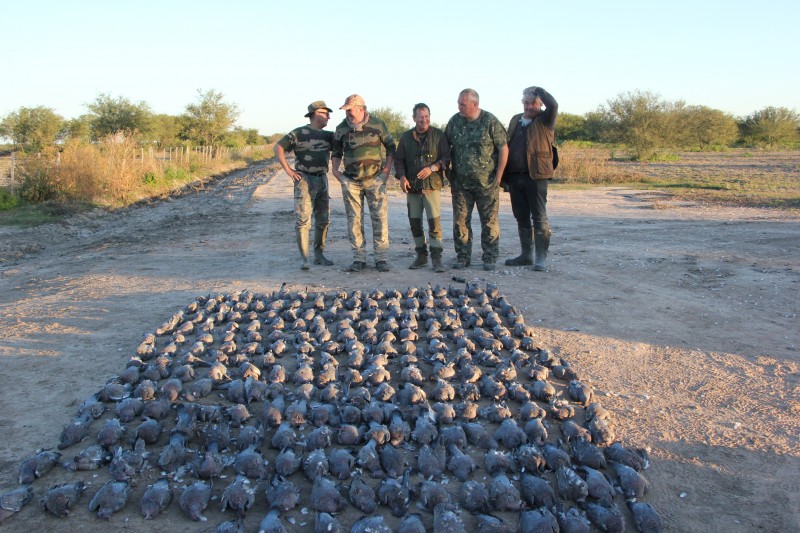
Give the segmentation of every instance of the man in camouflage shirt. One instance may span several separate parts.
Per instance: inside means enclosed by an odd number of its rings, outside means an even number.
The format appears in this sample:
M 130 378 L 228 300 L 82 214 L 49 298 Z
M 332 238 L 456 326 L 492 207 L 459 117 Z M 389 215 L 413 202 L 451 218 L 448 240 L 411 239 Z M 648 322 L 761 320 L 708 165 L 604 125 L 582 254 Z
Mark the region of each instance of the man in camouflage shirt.
M 473 240 L 471 221 L 473 207 L 477 206 L 481 227 L 481 237 L 483 268 L 488 271 L 494 270 L 499 253 L 500 229 L 498 219 L 500 183 L 508 157 L 507 134 L 505 128 L 493 114 L 479 108 L 479 95 L 472 89 L 465 89 L 459 94 L 458 103 L 459 112 L 450 119 L 445 129 L 445 135 L 451 147 L 452 168 L 451 181 L 453 212 L 453 234 L 457 261 L 452 267 L 462 269 L 470 266 Z
M 323 255 L 329 223 L 329 212 L 328 171 L 334 133 L 323 129 L 327 124 L 332 110 L 326 106 L 325 101 L 316 101 L 308 106 L 308 113 L 304 116 L 310 119 L 309 125 L 296 128 L 279 140 L 274 147 L 274 151 L 285 172 L 294 182 L 296 239 L 302 260 L 301 270 L 309 270 L 309 234 L 312 212 L 315 224 L 314 264 L 329 266 L 334 263 Z M 295 169 L 290 168 L 285 156 L 287 152 L 295 152 Z
M 366 249 L 363 231 L 363 210 L 365 199 L 369 208 L 373 232 L 373 247 L 377 270 L 383 272 L 389 271 L 388 254 L 389 247 L 388 220 L 387 180 L 395 154 L 395 143 L 384 122 L 368 113 L 363 98 L 356 94 L 348 97 L 341 109 L 346 111 L 347 118 L 335 128 L 332 155 L 332 173 L 340 181 L 348 223 L 348 235 L 355 259 L 347 270 L 351 272 L 361 272 L 366 266 Z M 382 162 L 381 146 L 386 150 L 386 163 Z M 341 162 L 344 161 L 344 170 L 340 171 Z

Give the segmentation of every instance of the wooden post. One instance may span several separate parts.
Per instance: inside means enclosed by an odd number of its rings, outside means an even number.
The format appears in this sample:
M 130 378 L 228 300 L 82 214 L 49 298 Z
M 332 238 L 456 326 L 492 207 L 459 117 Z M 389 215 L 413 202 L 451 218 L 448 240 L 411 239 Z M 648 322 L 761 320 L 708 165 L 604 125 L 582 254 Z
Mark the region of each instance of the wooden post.
M 15 179 L 14 175 L 15 167 L 15 152 L 11 151 L 11 162 L 10 173 L 11 181 L 10 190 L 12 195 L 14 194 L 15 188 Z

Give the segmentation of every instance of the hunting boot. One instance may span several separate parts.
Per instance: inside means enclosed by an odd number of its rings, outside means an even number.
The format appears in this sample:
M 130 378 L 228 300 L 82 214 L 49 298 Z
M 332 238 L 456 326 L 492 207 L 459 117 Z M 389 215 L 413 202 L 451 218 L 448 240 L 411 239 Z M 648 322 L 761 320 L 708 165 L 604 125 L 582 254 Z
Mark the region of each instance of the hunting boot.
M 309 233 L 307 229 L 303 228 L 296 228 L 296 234 L 298 247 L 302 259 L 301 270 L 310 270 L 309 260 Z
M 314 256 L 314 265 L 332 266 L 334 263 L 323 255 L 323 251 L 325 247 L 326 239 L 328 228 L 316 228 L 315 231 Z
M 527 228 L 522 228 L 518 227 L 518 230 L 522 253 L 517 257 L 505 261 L 505 264 L 509 266 L 516 266 L 531 265 L 534 263 L 533 258 L 533 229 L 529 227 Z
M 426 246 L 415 247 L 416 254 L 416 258 L 413 263 L 409 267 L 409 269 L 418 269 L 423 267 L 428 264 L 428 255 Z
M 544 228 L 546 229 L 536 231 L 534 236 L 535 242 L 535 261 L 533 269 L 535 271 L 546 271 L 545 261 L 547 257 L 551 234 L 550 228 Z
M 440 273 L 446 270 L 442 262 L 442 256 L 443 248 L 431 248 L 431 252 L 432 266 L 434 271 Z

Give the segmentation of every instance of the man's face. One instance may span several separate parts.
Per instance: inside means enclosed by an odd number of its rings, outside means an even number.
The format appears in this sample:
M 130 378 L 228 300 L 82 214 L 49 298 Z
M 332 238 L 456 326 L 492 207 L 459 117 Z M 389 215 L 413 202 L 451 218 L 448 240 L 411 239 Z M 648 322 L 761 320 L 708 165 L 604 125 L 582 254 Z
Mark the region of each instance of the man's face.
M 522 101 L 523 105 L 524 115 L 525 118 L 532 119 L 541 113 L 542 102 L 540 98 L 538 97 L 533 98 L 528 96 L 525 96 Z
M 460 95 L 458 99 L 458 107 L 459 113 L 462 117 L 469 118 L 474 118 L 478 113 L 478 104 L 471 99 L 466 95 Z
M 314 113 L 311 117 L 311 125 L 317 129 L 321 129 L 327 126 L 330 116 L 329 112 L 323 109 L 314 112 Z
M 366 114 L 366 108 L 362 106 L 355 106 L 346 110 L 346 113 L 348 121 L 355 124 L 362 122 Z
M 416 112 L 413 118 L 415 124 L 415 128 L 418 133 L 424 133 L 429 129 L 430 125 L 430 115 L 429 110 L 423 108 L 419 108 Z

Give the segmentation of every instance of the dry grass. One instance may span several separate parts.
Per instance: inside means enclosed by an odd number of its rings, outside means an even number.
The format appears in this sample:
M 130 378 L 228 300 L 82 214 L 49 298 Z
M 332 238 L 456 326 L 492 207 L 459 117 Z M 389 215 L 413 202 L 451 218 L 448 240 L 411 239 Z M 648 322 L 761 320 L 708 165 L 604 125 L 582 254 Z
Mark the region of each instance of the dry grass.
M 723 152 L 682 152 L 665 161 L 655 162 L 634 162 L 614 157 L 610 148 L 582 146 L 566 142 L 559 150 L 561 160 L 554 182 L 569 185 L 620 185 L 665 190 L 677 197 L 690 200 L 731 205 L 790 208 L 800 208 L 800 151 L 752 151 L 744 149 L 734 149 Z

